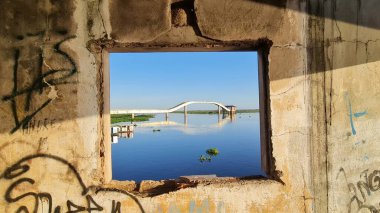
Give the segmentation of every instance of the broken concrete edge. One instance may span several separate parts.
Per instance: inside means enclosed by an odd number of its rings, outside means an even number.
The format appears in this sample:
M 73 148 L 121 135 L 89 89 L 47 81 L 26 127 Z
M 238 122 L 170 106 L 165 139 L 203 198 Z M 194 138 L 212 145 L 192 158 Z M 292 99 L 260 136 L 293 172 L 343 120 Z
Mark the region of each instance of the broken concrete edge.
M 236 182 L 242 180 L 252 180 L 267 179 L 263 176 L 255 176 L 235 177 L 218 177 L 215 175 L 192 175 L 190 176 L 180 176 L 178 180 L 180 182 L 188 183 L 201 184 L 223 183 L 230 182 Z
M 111 52 L 146 52 L 171 51 L 176 52 L 185 51 L 184 48 L 188 48 L 194 51 L 256 51 L 266 49 L 269 51 L 273 44 L 271 40 L 267 38 L 262 38 L 255 40 L 224 41 L 208 41 L 192 43 L 171 43 L 153 42 L 145 43 L 139 42 L 125 43 L 121 43 L 111 39 L 103 39 L 91 40 L 87 42 L 87 49 L 94 54 L 102 52 L 104 50 Z
M 116 180 L 112 180 L 108 184 L 104 185 L 108 188 L 116 188 L 130 192 L 135 191 L 136 191 L 137 185 L 135 181 L 127 181 L 129 180 L 122 181 Z
M 102 186 L 108 188 L 114 188 L 126 191 L 135 195 L 139 197 L 151 197 L 172 192 L 176 191 L 183 188 L 194 187 L 197 185 L 193 183 L 186 183 L 182 181 L 171 179 L 166 180 L 161 180 L 157 181 L 153 180 L 144 180 L 138 183 L 135 181 L 126 180 L 122 181 L 117 180 L 113 180 Z
M 114 40 L 107 39 L 90 40 L 87 44 L 87 49 L 95 55 L 99 69 L 100 78 L 107 70 L 103 67 L 103 63 L 109 52 L 141 52 L 170 51 L 174 52 L 179 51 L 257 51 L 262 53 L 264 58 L 266 58 L 264 66 L 265 66 L 266 72 L 269 72 L 269 60 L 268 62 L 271 47 L 273 46 L 273 42 L 267 38 L 261 38 L 257 40 L 231 41 L 222 42 L 216 41 L 209 41 L 193 43 L 161 43 L 156 42 L 146 43 L 119 43 Z M 193 187 L 200 183 L 204 184 L 208 184 L 224 182 L 257 179 L 264 179 L 261 177 L 254 176 L 256 177 L 245 177 L 239 178 L 235 177 L 231 178 L 222 178 L 218 177 L 211 179 L 205 179 L 194 181 L 184 181 L 184 177 L 181 181 L 166 180 L 156 181 L 144 181 L 139 184 L 133 183 L 135 184 L 128 183 L 127 186 L 123 186 L 123 180 L 116 185 L 121 185 L 121 187 L 127 187 L 131 191 L 138 193 L 144 193 L 148 191 L 155 190 L 160 193 L 156 188 L 163 188 L 165 192 L 171 191 L 175 191 L 182 188 Z M 268 149 L 268 159 L 271 163 L 265 179 L 274 180 L 284 185 L 285 184 L 281 179 L 282 175 L 281 171 L 276 170 L 275 160 L 272 149 Z M 107 169 L 104 163 L 107 153 L 106 152 L 99 156 L 103 159 L 102 170 Z M 106 145 L 104 134 L 100 143 L 101 147 Z M 104 183 L 117 183 L 115 181 L 105 178 Z M 102 123 L 100 128 L 105 127 L 105 123 Z M 268 142 L 270 147 L 272 142 L 270 139 Z
M 272 179 L 262 176 L 256 176 L 234 177 L 218 177 L 215 175 L 193 175 L 191 176 L 182 176 L 177 179 L 157 180 L 144 180 L 138 183 L 132 180 L 126 180 L 122 181 L 118 180 L 113 180 L 108 183 L 104 185 L 104 187 L 111 188 L 115 188 L 126 191 L 135 195 L 139 197 L 153 197 L 174 192 L 182 189 L 189 188 L 193 188 L 199 186 L 213 186 L 218 185 L 223 187 L 228 184 L 232 184 L 236 183 L 240 184 L 256 182 L 266 181 L 270 180 L 281 184 L 281 183 Z
M 212 179 L 218 177 L 214 174 L 210 175 L 196 175 L 184 176 L 180 176 L 179 179 L 185 181 L 185 182 L 188 181 L 188 182 L 192 181 L 203 180 Z

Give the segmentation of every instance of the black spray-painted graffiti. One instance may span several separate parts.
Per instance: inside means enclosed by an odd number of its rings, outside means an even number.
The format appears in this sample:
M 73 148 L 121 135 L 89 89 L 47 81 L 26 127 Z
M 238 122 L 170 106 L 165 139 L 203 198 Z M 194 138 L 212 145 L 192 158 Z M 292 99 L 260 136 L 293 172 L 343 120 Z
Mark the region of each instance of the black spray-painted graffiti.
M 11 94 L 3 96 L 1 100 L 10 102 L 10 105 L 14 121 L 14 128 L 9 132 L 13 133 L 21 128 L 25 129 L 36 114 L 49 105 L 49 104 L 53 99 L 49 97 L 43 103 L 31 110 L 32 97 L 34 93 L 42 94 L 44 89 L 54 86 L 67 83 L 67 79 L 72 76 L 77 72 L 77 67 L 72 57 L 66 52 L 62 50 L 61 45 L 68 40 L 75 38 L 75 36 L 66 36 L 53 45 L 52 49 L 55 56 L 60 58 L 61 64 L 68 64 L 67 67 L 61 68 L 53 68 L 47 65 L 44 56 L 44 52 L 47 51 L 42 44 L 37 50 L 38 69 L 34 74 L 32 82 L 28 85 L 20 88 L 19 84 L 20 62 L 22 56 L 22 52 L 21 48 L 15 48 L 14 53 L 13 80 L 13 88 Z M 18 40 L 22 40 L 29 37 L 43 37 L 46 32 L 39 32 L 37 33 L 30 33 L 25 36 L 17 36 Z M 22 109 L 26 115 L 20 116 L 18 112 L 19 108 L 18 104 L 17 97 L 25 97 L 24 104 Z M 63 31 L 58 34 L 64 35 L 67 31 Z M 44 66 L 48 70 L 43 71 Z
M 36 154 L 24 157 L 14 164 L 8 167 L 0 176 L 0 188 L 5 189 L 4 200 L 8 205 L 13 205 L 17 212 L 38 212 L 39 209 L 44 208 L 46 212 L 52 212 L 56 213 L 65 212 L 69 213 L 86 212 L 101 212 L 109 209 L 111 213 L 119 213 L 127 211 L 128 206 L 122 205 L 121 200 L 131 199 L 133 206 L 143 212 L 144 210 L 136 197 L 125 191 L 112 188 L 103 188 L 95 186 L 86 186 L 81 177 L 73 165 L 61 158 L 57 156 L 46 154 Z M 45 186 L 42 184 L 53 184 L 58 182 L 54 180 L 62 178 L 70 178 L 65 181 L 70 181 L 68 187 L 74 187 L 78 193 L 72 199 L 65 197 L 70 189 L 63 189 L 58 185 Z M 56 165 L 58 168 L 42 168 L 35 165 Z M 36 177 L 45 178 L 51 183 L 43 183 Z M 38 176 L 41 172 L 46 174 Z M 58 172 L 62 175 L 53 174 Z M 59 169 L 63 171 L 53 171 Z M 61 191 L 54 188 L 55 187 L 62 190 Z M 29 203 L 32 198 L 33 202 Z M 101 198 L 96 196 L 102 196 Z M 44 176 L 51 175 L 48 177 Z
M 35 120 L 33 119 L 29 121 L 26 125 L 27 126 L 23 126 L 23 133 L 27 133 L 26 134 L 36 131 L 38 132 L 39 130 L 43 129 L 47 130 L 46 129 L 55 127 L 55 121 L 57 120 L 53 119 L 46 118 L 42 120 Z
M 352 194 L 349 201 L 348 206 L 349 213 L 354 212 L 358 212 L 361 210 L 368 210 L 373 213 L 378 213 L 380 210 L 376 208 L 374 204 L 368 204 L 369 197 L 373 196 L 374 192 L 380 191 L 380 170 L 375 170 L 369 173 L 368 169 L 363 171 L 360 175 L 361 180 L 360 180 L 355 183 L 348 183 L 346 173 L 343 168 L 340 168 L 336 178 L 338 180 L 340 177 L 344 177 L 347 187 L 348 191 Z M 375 205 L 379 205 L 378 203 Z

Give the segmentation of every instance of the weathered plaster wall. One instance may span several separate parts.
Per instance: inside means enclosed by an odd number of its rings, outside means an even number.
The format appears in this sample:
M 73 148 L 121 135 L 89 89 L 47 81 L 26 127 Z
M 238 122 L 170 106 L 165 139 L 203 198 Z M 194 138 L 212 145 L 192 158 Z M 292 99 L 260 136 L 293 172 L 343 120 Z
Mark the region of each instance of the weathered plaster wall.
M 325 1 L 323 5 L 325 18 L 320 28 L 321 37 L 324 42 L 324 72 L 319 72 L 319 76 L 324 89 L 322 101 L 325 109 L 326 141 L 327 178 L 328 184 L 327 198 L 329 212 L 378 212 L 380 208 L 379 203 L 379 179 L 380 175 L 378 166 L 379 162 L 379 148 L 377 144 L 380 138 L 380 113 L 379 109 L 380 101 L 380 77 L 379 68 L 380 48 L 379 44 L 380 34 L 380 21 L 375 15 L 380 7 L 380 1 Z
M 107 212 L 219 212 L 343 212 L 372 206 L 378 209 L 379 174 L 377 167 L 379 112 L 379 77 L 377 68 L 379 55 L 379 20 L 373 17 L 380 6 L 376 0 L 358 1 L 327 1 L 199 0 L 187 3 L 175 0 L 175 7 L 170 0 L 96 0 L 82 1 L 32 0 L 28 1 L 2 0 L 0 6 L 0 212 L 53 212 L 60 212 L 101 210 Z M 272 153 L 274 162 L 271 172 L 274 179 L 250 180 L 204 184 L 153 197 L 143 197 L 128 193 L 128 183 L 109 182 L 110 144 L 107 140 L 108 130 L 103 126 L 108 122 L 107 53 L 110 49 L 121 51 L 125 48 L 164 50 L 169 47 L 178 50 L 188 47 L 213 50 L 229 42 L 251 43 L 264 38 L 272 42 L 268 59 Z

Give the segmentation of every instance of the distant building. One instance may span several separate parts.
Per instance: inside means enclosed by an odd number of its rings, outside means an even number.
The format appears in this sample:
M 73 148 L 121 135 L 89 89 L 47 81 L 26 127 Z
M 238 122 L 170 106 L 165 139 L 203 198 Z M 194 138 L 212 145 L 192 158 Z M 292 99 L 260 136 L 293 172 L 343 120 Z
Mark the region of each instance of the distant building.
M 225 106 L 231 110 L 231 113 L 236 113 L 237 107 L 233 105 L 227 105 Z

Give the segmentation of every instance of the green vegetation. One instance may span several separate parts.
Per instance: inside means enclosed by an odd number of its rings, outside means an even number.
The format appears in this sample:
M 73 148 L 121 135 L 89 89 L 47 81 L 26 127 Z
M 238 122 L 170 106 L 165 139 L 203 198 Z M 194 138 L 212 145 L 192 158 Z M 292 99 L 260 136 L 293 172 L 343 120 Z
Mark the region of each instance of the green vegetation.
M 136 122 L 147 121 L 151 118 L 154 118 L 154 115 L 136 115 L 133 120 L 131 114 L 111 114 L 111 124 L 122 122 L 129 122 L 133 121 Z
M 199 159 L 200 162 L 205 162 L 206 161 L 210 162 L 211 160 L 211 156 L 201 155 Z
M 209 148 L 211 149 L 207 149 L 206 152 L 207 154 L 211 156 L 215 156 L 219 154 L 219 150 L 216 148 Z
M 218 111 L 216 110 L 190 110 L 192 111 L 187 111 L 188 114 L 218 114 Z M 236 113 L 255 113 L 259 112 L 259 109 L 240 109 L 242 110 L 237 110 Z M 171 112 L 174 113 L 184 113 L 184 111 L 174 111 L 176 112 Z
M 136 115 L 134 119 L 132 121 L 132 117 L 131 114 L 111 114 L 111 124 L 122 122 L 128 122 L 135 121 L 133 122 L 149 121 L 150 118 L 154 118 L 154 115 Z M 193 111 L 188 111 L 188 114 L 218 114 L 218 111 L 216 110 L 191 110 Z M 260 111 L 257 109 L 243 109 L 241 110 L 237 110 L 237 113 L 256 113 Z M 174 113 L 185 113 L 182 111 L 174 111 L 176 112 L 171 112 Z
M 206 152 L 207 155 L 202 155 L 199 157 L 199 161 L 202 162 L 202 163 L 208 161 L 206 162 L 211 162 L 212 158 L 218 155 L 219 154 L 219 150 L 216 148 L 209 148 L 211 149 L 207 149 Z

